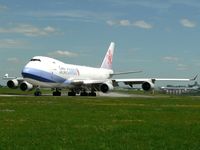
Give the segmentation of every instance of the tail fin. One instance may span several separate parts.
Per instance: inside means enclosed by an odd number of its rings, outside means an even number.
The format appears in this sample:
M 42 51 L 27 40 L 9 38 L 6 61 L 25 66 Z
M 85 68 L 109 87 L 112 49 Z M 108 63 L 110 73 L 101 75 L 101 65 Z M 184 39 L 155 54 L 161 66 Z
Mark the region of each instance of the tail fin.
M 113 56 L 115 45 L 114 41 L 113 43 L 112 41 L 105 56 L 103 61 L 101 65 L 101 68 L 110 69 L 112 69 L 112 64 Z

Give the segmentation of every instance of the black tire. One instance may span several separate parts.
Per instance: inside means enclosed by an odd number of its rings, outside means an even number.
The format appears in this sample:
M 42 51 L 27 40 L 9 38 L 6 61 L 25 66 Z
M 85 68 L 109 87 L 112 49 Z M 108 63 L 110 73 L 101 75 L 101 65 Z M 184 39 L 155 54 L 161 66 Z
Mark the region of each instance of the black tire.
M 76 96 L 76 93 L 74 92 L 68 92 L 68 96 Z
M 88 93 L 86 92 L 82 92 L 81 91 L 80 96 L 88 96 Z
M 92 92 L 87 95 L 91 96 L 96 97 L 96 93 L 94 92 Z
M 35 93 L 34 91 L 34 96 L 41 96 L 42 95 L 41 91 L 36 91 Z
M 54 93 L 53 91 L 53 96 L 61 96 L 61 92 L 57 91 L 55 91 Z

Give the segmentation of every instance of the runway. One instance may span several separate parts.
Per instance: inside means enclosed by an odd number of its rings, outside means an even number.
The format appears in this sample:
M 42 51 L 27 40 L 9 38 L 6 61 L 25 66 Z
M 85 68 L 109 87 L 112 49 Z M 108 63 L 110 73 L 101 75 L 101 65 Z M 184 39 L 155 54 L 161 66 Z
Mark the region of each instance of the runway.
M 97 97 L 136 97 L 151 98 L 156 96 L 143 95 L 131 94 L 129 94 L 116 92 L 112 92 L 106 93 L 97 92 Z M 23 95 L 7 94 L 0 94 L 0 97 L 36 97 L 33 95 Z M 52 94 L 43 94 L 45 95 L 41 95 L 44 96 L 52 96 Z M 66 94 L 62 94 L 62 96 L 67 97 L 69 96 Z M 76 96 L 79 97 L 79 95 Z
M 99 92 L 99 95 L 97 96 L 106 97 L 140 97 L 149 98 L 154 96 L 145 95 L 133 94 L 131 94 L 121 93 L 117 92 L 103 93 Z
M 0 94 L 0 97 L 19 97 L 28 96 L 32 96 L 30 95 L 17 95 L 9 94 L 11 95 L 7 94 Z

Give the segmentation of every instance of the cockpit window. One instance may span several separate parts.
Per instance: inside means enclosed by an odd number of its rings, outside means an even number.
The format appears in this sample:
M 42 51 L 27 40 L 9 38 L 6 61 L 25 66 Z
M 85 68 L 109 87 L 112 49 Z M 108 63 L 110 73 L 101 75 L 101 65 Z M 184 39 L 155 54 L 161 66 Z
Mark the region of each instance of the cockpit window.
M 29 61 L 40 61 L 41 63 L 41 60 L 39 59 L 32 59 Z

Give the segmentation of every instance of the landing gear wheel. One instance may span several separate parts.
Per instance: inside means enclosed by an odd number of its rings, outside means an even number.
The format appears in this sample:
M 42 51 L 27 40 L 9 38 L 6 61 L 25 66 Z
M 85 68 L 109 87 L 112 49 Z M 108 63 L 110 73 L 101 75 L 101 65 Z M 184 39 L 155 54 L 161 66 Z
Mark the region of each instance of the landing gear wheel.
M 82 92 L 81 91 L 80 96 L 88 96 L 88 93 L 86 92 Z
M 61 92 L 59 91 L 55 91 L 54 93 L 53 91 L 53 96 L 61 96 Z
M 35 91 L 34 94 L 36 96 L 41 96 L 42 95 L 41 91 Z
M 96 97 L 96 93 L 94 92 L 92 92 L 87 95 L 92 96 Z
M 76 96 L 76 93 L 72 91 L 73 92 L 68 92 L 68 96 Z

